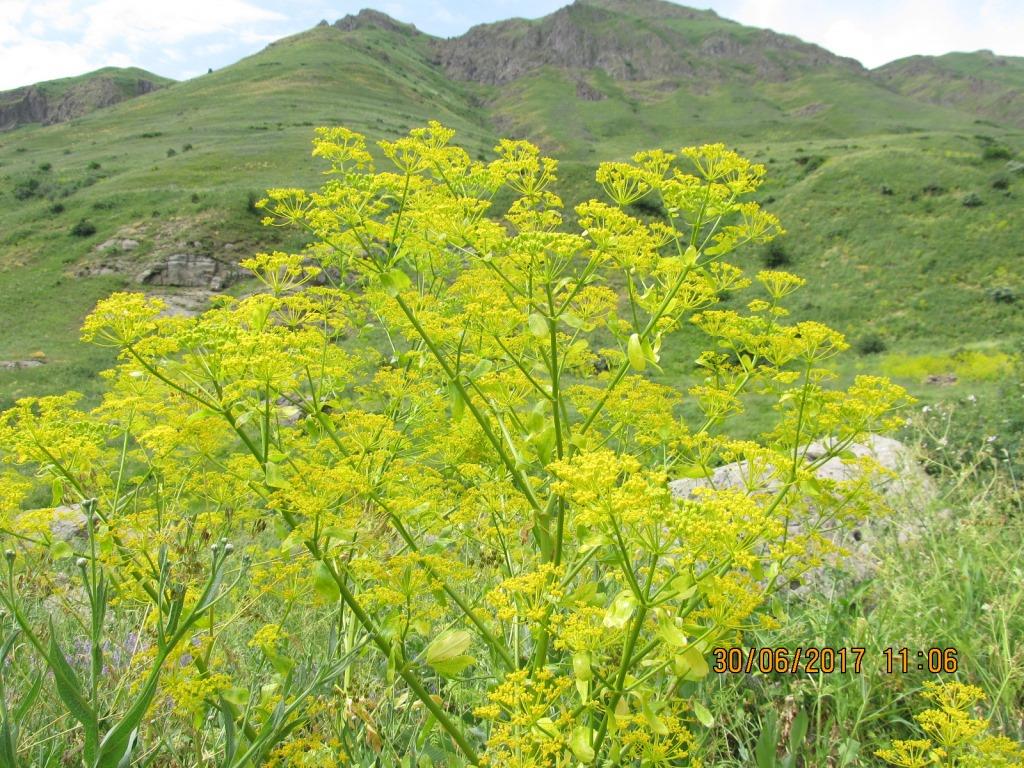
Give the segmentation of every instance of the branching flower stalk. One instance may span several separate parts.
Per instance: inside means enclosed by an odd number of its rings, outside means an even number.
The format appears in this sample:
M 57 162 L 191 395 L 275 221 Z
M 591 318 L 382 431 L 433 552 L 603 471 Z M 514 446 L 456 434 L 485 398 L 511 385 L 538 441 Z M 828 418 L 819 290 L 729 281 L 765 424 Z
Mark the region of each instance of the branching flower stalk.
M 434 123 L 377 146 L 389 169 L 380 171 L 362 136 L 341 127 L 319 130 L 313 152 L 328 163 L 328 180 L 318 192 L 274 188 L 260 204 L 271 226 L 298 226 L 314 241 L 300 253 L 261 253 L 243 261 L 263 289 L 242 299 L 224 297 L 197 318 L 164 318 L 160 301 L 123 293 L 100 302 L 83 327 L 83 338 L 120 351 L 101 405 L 84 412 L 73 395 L 23 400 L 0 419 L 4 460 L 52 484 L 52 506 L 35 508 L 26 500 L 41 489 L 16 471 L 0 479 L 0 523 L 20 561 L 54 564 L 82 555 L 90 604 L 108 606 L 85 622 L 96 639 L 130 607 L 150 606 L 154 647 L 149 676 L 126 673 L 148 708 L 164 707 L 196 734 L 215 721 L 219 735 L 203 736 L 225 766 L 392 761 L 527 768 L 569 765 L 698 766 L 694 729 L 708 728 L 699 690 L 711 647 L 742 644 L 745 631 L 776 621 L 763 607 L 776 586 L 817 566 L 834 547 L 827 532 L 878 510 L 867 461 L 854 481 L 821 480 L 814 470 L 872 433 L 898 426 L 905 393 L 880 377 L 859 376 L 847 390 L 831 389 L 830 359 L 847 347 L 842 335 L 814 321 L 788 322 L 785 301 L 804 281 L 779 271 L 744 274 L 745 252 L 782 232 L 779 221 L 752 201 L 765 170 L 719 145 L 638 153 L 628 162 L 603 163 L 595 174 L 609 201 L 588 200 L 564 217 L 556 162 L 525 141 L 502 141 L 492 162 L 473 161 L 446 127 Z M 227 536 L 253 559 L 245 579 L 228 591 L 215 583 L 223 611 L 204 606 L 199 549 Z M 66 491 L 103 500 L 88 552 L 57 541 L 52 530 Z M 24 574 L 25 597 L 4 599 L 21 612 L 20 631 L 29 637 L 39 588 Z M 768 428 L 755 435 L 742 419 L 753 395 L 772 403 Z M 86 699 L 102 698 L 100 645 L 93 643 Z M 728 462 L 742 469 L 738 486 L 715 487 L 713 469 Z M 674 496 L 667 482 L 684 477 L 699 481 L 687 497 Z M 681 336 L 700 339 L 704 352 L 685 364 Z M 87 738 L 90 768 L 102 750 L 98 735 Z M 643 198 L 658 215 L 639 217 L 631 206 Z M 826 444 L 825 455 L 808 462 L 807 445 Z M 171 591 L 167 565 L 173 558 L 180 586 Z M 36 654 L 57 663 L 39 635 Z M 264 624 L 256 631 L 241 622 L 253 614 Z M 79 722 L 88 734 L 96 702 Z

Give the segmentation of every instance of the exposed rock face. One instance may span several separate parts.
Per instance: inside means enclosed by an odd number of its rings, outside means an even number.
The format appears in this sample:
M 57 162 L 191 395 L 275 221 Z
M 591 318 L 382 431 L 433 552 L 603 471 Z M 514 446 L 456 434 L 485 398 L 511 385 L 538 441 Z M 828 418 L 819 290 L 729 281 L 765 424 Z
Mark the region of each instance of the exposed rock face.
M 895 507 L 905 509 L 920 509 L 938 497 L 935 483 L 923 470 L 908 447 L 894 439 L 875 435 L 865 444 L 854 445 L 848 450 L 857 458 L 870 457 L 891 473 L 877 479 L 877 487 Z M 890 537 L 901 544 L 921 534 L 921 526 L 906 515 L 898 515 L 892 518 L 883 517 L 864 521 L 862 526 L 852 531 L 841 529 L 830 536 L 834 542 L 848 551 L 848 556 L 841 560 L 833 560 L 832 565 L 838 565 L 844 573 L 856 580 L 862 580 L 870 576 L 877 567 L 877 542 L 883 537 Z M 674 495 L 682 498 L 691 497 L 697 488 L 707 487 L 748 489 L 770 492 L 779 488 L 779 481 L 753 477 L 745 461 L 716 467 L 710 479 L 683 479 L 672 481 L 670 487 Z M 817 469 L 816 474 L 821 479 L 840 481 L 856 479 L 861 469 L 854 463 L 834 456 Z M 826 570 L 819 569 L 804 576 L 802 584 L 792 586 L 798 596 L 812 589 L 822 589 L 834 583 L 835 576 Z M 815 443 L 807 448 L 806 459 L 815 462 L 827 453 L 826 445 Z M 795 520 L 789 524 L 791 533 L 800 533 L 801 521 Z
M 584 80 L 578 80 L 576 86 L 576 94 L 578 98 L 587 101 L 601 101 L 608 98 L 606 94 L 592 86 Z
M 909 448 L 895 439 L 873 434 L 867 444 L 855 444 L 848 449 L 856 458 L 871 457 L 882 467 L 895 474 L 879 478 L 879 489 L 889 495 L 898 495 L 902 498 L 910 497 L 922 502 L 930 500 L 936 495 L 934 483 L 918 464 Z M 679 479 L 669 483 L 673 494 L 679 497 L 689 497 L 695 489 L 704 487 L 725 488 L 748 488 L 771 492 L 779 487 L 778 482 L 750 476 L 750 470 L 745 462 L 736 462 L 716 468 L 709 479 Z M 835 456 L 818 468 L 816 473 L 819 478 L 839 481 L 855 479 L 860 470 L 857 465 Z M 821 443 L 812 443 L 806 450 L 807 461 L 815 461 L 827 454 L 826 446 Z
M 808 70 L 825 66 L 835 66 L 859 71 L 863 69 L 856 61 L 839 57 L 819 47 L 765 30 L 750 31 L 736 25 L 744 34 L 731 34 L 728 22 L 721 21 L 712 11 L 700 11 L 657 0 L 581 0 L 533 23 L 518 19 L 474 27 L 463 36 L 436 42 L 436 60 L 453 78 L 495 85 L 505 84 L 544 66 L 573 70 L 600 69 L 619 81 L 645 81 L 666 79 L 718 79 L 727 69 L 731 76 L 743 75 L 743 79 L 786 80 Z M 694 20 L 695 24 L 690 31 L 662 21 Z
M 343 31 L 350 31 L 358 29 L 376 28 L 408 35 L 417 35 L 422 34 L 414 25 L 400 22 L 381 12 L 371 9 L 363 9 L 354 15 L 350 14 L 335 22 L 334 26 Z
M 29 123 L 53 124 L 67 121 L 104 107 L 110 106 L 126 99 L 145 94 L 162 87 L 159 83 L 138 77 L 132 86 L 128 87 L 109 76 L 96 76 L 74 84 L 55 97 L 50 95 L 45 84 L 28 86 L 0 94 L 0 131 L 10 130 Z
M 219 259 L 207 253 L 199 252 L 200 243 L 190 243 L 196 251 L 173 253 L 163 260 L 144 269 L 136 278 L 139 283 L 146 285 L 185 287 L 202 287 L 219 292 L 237 280 L 242 271 L 233 261 Z
M 222 291 L 242 277 L 244 271 L 239 265 L 238 242 L 222 242 L 212 235 L 196 239 L 204 227 L 212 226 L 207 218 L 173 218 L 156 223 L 146 222 L 122 228 L 117 234 L 96 247 L 93 256 L 75 271 L 76 276 L 116 274 L 129 276 L 141 285 L 166 288 L 200 289 L 206 293 Z

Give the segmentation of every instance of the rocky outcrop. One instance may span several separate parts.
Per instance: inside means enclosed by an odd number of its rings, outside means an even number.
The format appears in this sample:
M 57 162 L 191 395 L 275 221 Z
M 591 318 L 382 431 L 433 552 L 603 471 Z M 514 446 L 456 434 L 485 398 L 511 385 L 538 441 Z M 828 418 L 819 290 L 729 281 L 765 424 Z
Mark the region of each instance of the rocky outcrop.
M 375 28 L 407 35 L 418 35 L 422 34 L 414 25 L 400 22 L 381 12 L 371 9 L 362 9 L 359 13 L 348 15 L 335 22 L 334 26 L 343 31 L 350 31 L 361 29 Z
M 887 494 L 925 502 L 934 498 L 936 491 L 933 481 L 918 464 L 910 449 L 898 440 L 873 434 L 865 443 L 852 445 L 845 451 L 855 459 L 867 457 L 875 460 L 887 473 L 877 478 L 878 489 Z M 772 492 L 780 487 L 777 479 L 764 477 L 752 477 L 747 462 L 737 462 L 724 465 L 713 470 L 710 477 L 693 479 L 687 478 L 672 481 L 669 486 L 676 497 L 689 497 L 698 488 L 746 488 L 756 491 Z M 862 470 L 861 466 L 848 458 L 832 457 L 815 470 L 818 478 L 839 481 L 854 480 Z M 805 458 L 807 462 L 817 462 L 829 452 L 825 443 L 817 442 L 806 447 Z
M 84 78 L 65 88 L 55 83 L 43 83 L 0 93 L 0 131 L 11 130 L 25 124 L 36 123 L 47 125 L 64 122 L 97 110 L 153 91 L 163 86 L 160 82 L 140 77 L 132 79 L 110 75 L 98 75 Z
M 812 69 L 829 66 L 858 71 L 863 69 L 857 62 L 835 55 L 815 45 L 766 30 L 751 30 L 719 19 L 713 12 L 696 10 L 657 0 L 580 0 L 536 21 L 514 20 L 476 26 L 461 37 L 437 41 L 435 59 L 452 78 L 492 85 L 503 85 L 545 66 L 571 70 L 601 69 L 617 81 L 654 81 L 666 79 L 720 80 L 727 76 L 748 80 L 786 80 Z
M 857 479 L 865 469 L 855 460 L 869 457 L 886 471 L 872 478 L 873 483 L 898 513 L 864 520 L 860 526 L 851 530 L 841 526 L 829 537 L 847 552 L 844 558 L 830 558 L 831 569 L 819 569 L 804 576 L 802 584 L 791 585 L 798 595 L 812 588 L 819 588 L 835 583 L 835 567 L 848 576 L 860 581 L 869 577 L 876 569 L 878 541 L 887 536 L 901 545 L 921 533 L 921 524 L 906 510 L 921 510 L 939 497 L 934 481 L 924 471 L 909 448 L 895 439 L 874 435 L 865 443 L 852 445 L 848 450 L 853 459 L 833 457 L 816 469 L 816 476 L 823 480 L 844 481 Z M 680 498 L 692 498 L 698 488 L 730 488 L 769 493 L 780 489 L 780 483 L 774 478 L 753 476 L 747 462 L 736 462 L 716 468 L 708 478 L 674 480 L 669 484 L 673 494 Z M 825 443 L 814 443 L 807 447 L 805 457 L 808 462 L 818 461 L 828 453 Z M 790 534 L 798 534 L 803 526 L 802 520 L 791 520 Z
M 209 253 L 203 252 L 201 243 L 189 243 L 191 250 L 173 253 L 158 262 L 147 267 L 137 275 L 137 282 L 144 285 L 183 287 L 200 287 L 215 291 L 221 291 L 237 280 L 243 272 L 235 261 L 216 257 Z
M 90 276 L 112 274 L 123 275 L 141 285 L 157 288 L 200 289 L 207 293 L 222 291 L 242 277 L 245 271 L 238 264 L 240 257 L 239 242 L 224 242 L 212 234 L 220 229 L 208 217 L 169 218 L 159 222 L 143 222 L 125 227 L 95 248 L 91 257 L 74 271 L 76 276 Z M 252 250 L 245 243 L 243 253 Z

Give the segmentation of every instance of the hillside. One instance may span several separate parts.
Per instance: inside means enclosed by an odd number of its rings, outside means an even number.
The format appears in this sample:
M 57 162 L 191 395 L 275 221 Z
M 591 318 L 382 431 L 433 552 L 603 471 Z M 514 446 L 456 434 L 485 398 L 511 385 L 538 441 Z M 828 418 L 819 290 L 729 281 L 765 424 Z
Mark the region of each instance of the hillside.
M 874 71 L 874 75 L 881 82 L 902 94 L 923 102 L 951 106 L 985 117 L 994 122 L 1024 127 L 1024 58 L 1018 57 L 997 56 L 990 51 L 979 51 L 971 53 L 951 53 L 941 56 L 913 56 L 892 62 Z
M 43 82 L 7 91 L 0 92 L 0 131 L 12 130 L 21 126 L 35 123 L 46 125 L 64 122 L 87 114 L 91 112 L 153 91 L 168 85 L 174 81 L 140 69 L 108 67 L 79 76 Z
M 77 328 L 97 299 L 116 289 L 144 290 L 166 297 L 177 311 L 195 311 L 215 292 L 246 290 L 235 263 L 256 249 L 301 247 L 300 235 L 262 228 L 251 205 L 268 186 L 317 186 L 323 179 L 309 149 L 315 125 L 347 125 L 374 140 L 394 137 L 433 118 L 449 124 L 475 157 L 488 157 L 499 136 L 529 137 L 562 160 L 559 190 L 569 203 L 596 193 L 592 172 L 599 160 L 627 157 L 637 149 L 723 141 L 768 166 L 770 180 L 761 201 L 781 217 L 790 233 L 773 253 L 749 252 L 750 264 L 776 263 L 806 276 L 813 287 L 798 312 L 833 322 L 855 339 L 877 335 L 893 356 L 954 352 L 964 345 L 1001 348 L 1024 330 L 1017 297 L 1024 296 L 1020 271 L 1024 132 L 1012 125 L 993 125 L 956 106 L 920 102 L 853 62 L 798 40 L 669 3 L 634 0 L 586 0 L 534 21 L 516 20 L 474 28 L 461 37 L 442 41 L 375 11 L 365 11 L 284 39 L 229 67 L 58 124 L 23 126 L 0 137 L 0 324 L 11 331 L 0 336 L 0 406 L 26 394 L 84 387 L 110 356 L 77 342 Z

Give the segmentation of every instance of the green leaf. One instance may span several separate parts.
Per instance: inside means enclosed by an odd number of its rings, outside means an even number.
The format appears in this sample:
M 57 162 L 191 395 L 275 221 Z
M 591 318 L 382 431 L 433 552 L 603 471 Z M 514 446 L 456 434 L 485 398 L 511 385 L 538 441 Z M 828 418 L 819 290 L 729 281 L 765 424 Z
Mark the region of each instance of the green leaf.
M 318 561 L 314 568 L 314 576 L 313 583 L 314 589 L 318 596 L 328 603 L 336 603 L 340 598 L 340 590 L 338 585 L 330 570 L 324 562 Z
M 578 726 L 573 730 L 569 745 L 575 757 L 582 763 L 587 764 L 592 763 L 596 756 L 595 751 L 591 745 L 593 730 L 587 726 Z
M 691 245 L 686 250 L 682 258 L 683 265 L 690 266 L 695 265 L 698 260 L 699 255 L 697 249 Z
M 52 481 L 51 488 L 51 506 L 56 507 L 62 504 L 64 488 L 62 478 L 56 478 Z
M 642 712 L 652 731 L 656 734 L 662 736 L 668 735 L 669 729 L 663 720 L 657 715 L 649 701 L 645 698 L 642 703 Z
M 73 549 L 67 541 L 55 541 L 50 548 L 50 554 L 52 559 L 56 561 L 72 557 L 74 553 Z
M 388 295 L 394 297 L 411 286 L 411 280 L 405 272 L 398 268 L 394 268 L 386 272 L 381 275 L 381 283 Z
M 449 396 L 453 421 L 460 421 L 465 411 L 465 401 L 459 389 L 454 382 L 449 382 Z
M 606 611 L 603 620 L 604 627 L 617 628 L 621 629 L 627 625 L 635 610 L 636 606 L 636 599 L 632 592 L 628 590 L 622 590 L 615 598 Z
M 585 651 L 580 651 L 573 654 L 573 668 L 576 679 L 586 681 L 590 681 L 593 677 L 593 672 L 591 666 L 591 656 L 589 652 Z
M 633 333 L 629 338 L 627 345 L 627 356 L 630 366 L 637 371 L 641 371 L 645 369 L 647 360 L 644 354 L 643 347 L 638 333 Z
M 587 322 L 572 312 L 565 312 L 559 317 L 565 324 L 571 328 L 588 332 L 594 329 L 595 325 L 591 322 Z
M 809 724 L 809 717 L 806 711 L 801 709 L 795 717 L 791 726 L 789 740 L 789 754 L 795 757 L 800 747 L 805 740 Z
M 266 462 L 265 481 L 268 486 L 272 488 L 286 488 L 290 487 L 290 482 L 284 475 L 279 465 L 273 462 Z
M 431 666 L 444 677 L 449 678 L 455 677 L 468 667 L 473 665 L 476 661 L 473 656 L 462 654 L 443 661 L 438 661 Z
M 691 646 L 674 658 L 674 670 L 677 675 L 688 681 L 697 681 L 707 676 L 710 671 L 710 667 L 699 649 L 695 646 Z
M 51 620 L 48 654 L 48 663 L 53 671 L 58 695 L 72 717 L 85 727 L 96 726 L 96 716 L 84 696 L 81 685 L 75 672 L 68 663 L 56 640 L 53 625 Z
M 710 711 L 700 702 L 694 702 L 693 707 L 695 715 L 700 723 L 707 728 L 711 728 L 714 724 L 714 718 Z
M 434 639 L 425 649 L 424 656 L 426 663 L 435 669 L 438 665 L 462 655 L 469 649 L 472 641 L 472 635 L 466 630 L 447 630 Z
M 485 358 L 479 361 L 470 372 L 468 376 L 469 379 L 474 380 L 486 374 L 492 370 L 494 365 L 492 360 Z
M 542 338 L 548 336 L 548 323 L 546 318 L 542 315 L 538 313 L 531 313 L 528 318 L 528 326 L 531 333 L 534 337 Z
M 673 474 L 678 478 L 697 479 L 705 479 L 709 474 L 705 468 L 696 464 L 684 464 L 678 466 L 673 470 Z

